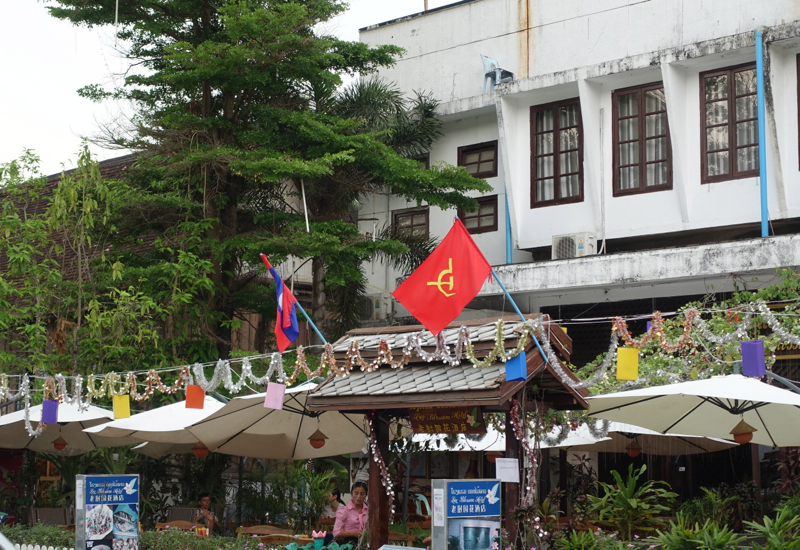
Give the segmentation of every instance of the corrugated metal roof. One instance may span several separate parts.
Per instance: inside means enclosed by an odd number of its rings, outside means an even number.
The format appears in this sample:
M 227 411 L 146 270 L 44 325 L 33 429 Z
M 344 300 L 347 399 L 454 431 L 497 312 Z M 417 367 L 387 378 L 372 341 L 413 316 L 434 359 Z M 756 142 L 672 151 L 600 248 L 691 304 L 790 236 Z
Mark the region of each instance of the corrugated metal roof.
M 420 333 L 420 344 L 424 347 L 436 347 L 436 337 L 421 326 L 412 326 L 409 331 L 399 332 L 390 332 L 370 334 L 357 334 L 350 333 L 334 344 L 334 352 L 346 352 L 353 340 L 357 340 L 361 349 L 377 349 L 379 342 L 384 339 L 392 350 L 399 350 L 405 346 L 408 335 L 416 332 Z M 486 320 L 486 323 L 474 326 L 464 323 L 467 327 L 470 339 L 473 343 L 489 341 L 494 342 L 496 334 L 496 321 Z M 505 320 L 504 329 L 504 337 L 509 340 L 520 336 L 514 332 L 523 324 L 517 317 L 517 320 Z M 452 326 L 441 331 L 446 343 L 451 346 L 457 342 L 460 326 Z
M 499 363 L 490 367 L 476 368 L 470 364 L 454 366 L 440 364 L 423 367 L 408 367 L 401 369 L 381 368 L 371 373 L 353 371 L 349 376 L 332 378 L 313 393 L 319 397 L 359 395 L 397 395 L 405 393 L 435 393 L 444 392 L 485 390 L 499 387 L 505 372 L 505 365 Z

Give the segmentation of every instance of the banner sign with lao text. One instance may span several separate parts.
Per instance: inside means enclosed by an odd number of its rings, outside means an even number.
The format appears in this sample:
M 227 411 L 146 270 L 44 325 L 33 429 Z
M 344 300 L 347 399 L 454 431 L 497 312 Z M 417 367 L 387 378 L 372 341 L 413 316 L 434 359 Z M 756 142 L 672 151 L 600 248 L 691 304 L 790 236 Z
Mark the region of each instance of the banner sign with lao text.
M 138 550 L 139 498 L 139 475 L 87 475 L 76 477 L 76 550 Z
M 449 481 L 447 492 L 447 514 L 448 518 L 463 517 L 477 517 L 500 516 L 500 480 L 465 480 L 463 481 Z

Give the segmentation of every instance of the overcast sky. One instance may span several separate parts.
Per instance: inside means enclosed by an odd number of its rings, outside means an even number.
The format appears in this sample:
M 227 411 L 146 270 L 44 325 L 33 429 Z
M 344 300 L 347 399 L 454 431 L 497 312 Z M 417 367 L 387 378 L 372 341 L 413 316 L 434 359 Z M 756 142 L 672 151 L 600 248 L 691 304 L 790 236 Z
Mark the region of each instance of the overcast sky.
M 125 106 L 108 103 L 98 105 L 77 96 L 76 89 L 89 84 L 112 84 L 127 67 L 127 63 L 116 54 L 113 45 L 113 34 L 109 28 L 94 29 L 76 28 L 65 22 L 51 18 L 45 8 L 46 2 L 31 0 L 2 0 L 4 11 L 0 21 L 0 143 L 0 163 L 5 163 L 20 156 L 24 149 L 32 149 L 41 157 L 41 171 L 46 174 L 58 173 L 63 165 L 67 168 L 73 167 L 82 137 L 95 135 L 100 124 L 114 120 Z M 350 11 L 329 24 L 335 35 L 348 40 L 357 40 L 359 28 L 421 11 L 425 0 L 349 0 Z M 91 146 L 93 153 L 101 160 L 124 154 L 119 151 L 110 151 Z M 451 3 L 456 0 L 429 0 L 429 9 Z

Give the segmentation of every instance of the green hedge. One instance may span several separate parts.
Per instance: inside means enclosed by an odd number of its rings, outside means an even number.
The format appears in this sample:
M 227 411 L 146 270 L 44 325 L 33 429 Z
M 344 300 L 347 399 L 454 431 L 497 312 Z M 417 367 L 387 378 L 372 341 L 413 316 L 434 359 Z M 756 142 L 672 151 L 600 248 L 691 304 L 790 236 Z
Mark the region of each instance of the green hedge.
M 73 548 L 75 545 L 75 534 L 65 530 L 57 526 L 38 524 L 33 526 L 23 525 L 19 525 L 0 527 L 0 531 L 13 543 L 20 544 L 37 544 L 41 546 L 52 546 L 58 548 Z

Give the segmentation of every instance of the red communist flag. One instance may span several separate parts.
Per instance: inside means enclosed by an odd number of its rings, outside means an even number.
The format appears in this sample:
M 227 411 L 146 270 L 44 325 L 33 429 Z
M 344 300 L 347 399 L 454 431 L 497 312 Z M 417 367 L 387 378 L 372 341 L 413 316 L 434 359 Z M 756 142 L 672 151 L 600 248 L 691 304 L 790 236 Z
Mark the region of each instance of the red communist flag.
M 423 263 L 393 292 L 393 296 L 403 304 L 413 316 L 423 324 L 433 335 L 437 334 L 455 319 L 479 291 L 491 271 L 491 267 L 460 220 L 456 219 L 451 229 L 443 240 Z

